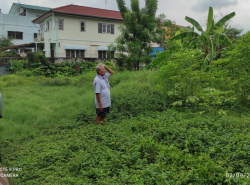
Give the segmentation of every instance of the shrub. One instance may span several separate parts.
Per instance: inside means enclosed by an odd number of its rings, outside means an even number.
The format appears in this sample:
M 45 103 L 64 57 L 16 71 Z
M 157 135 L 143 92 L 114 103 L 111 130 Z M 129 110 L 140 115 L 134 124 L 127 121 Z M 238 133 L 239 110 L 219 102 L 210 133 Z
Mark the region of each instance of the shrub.
M 114 81 L 115 75 L 110 78 L 111 90 L 111 102 L 110 113 L 107 117 L 107 121 L 115 122 L 119 122 L 121 119 L 126 118 L 134 117 L 143 114 L 149 114 L 154 111 L 162 111 L 169 107 L 170 102 L 163 93 L 159 90 L 154 88 L 154 83 L 152 83 L 153 79 L 153 73 L 151 74 L 147 72 L 141 72 L 137 73 L 131 73 L 131 79 L 124 79 L 124 83 L 118 83 L 116 80 L 117 86 L 112 85 L 112 77 Z M 95 109 L 93 104 L 93 110 L 86 109 L 80 112 L 77 117 L 77 121 L 83 120 L 88 123 L 93 123 L 93 117 L 95 117 Z M 137 75 L 138 73 L 137 80 L 132 79 L 133 75 Z M 119 75 L 123 76 L 123 74 L 118 74 L 116 79 L 119 79 Z
M 28 69 L 29 67 L 29 65 L 28 60 L 14 60 L 10 61 L 12 62 L 12 67 L 9 68 L 11 69 L 13 73 L 16 73 L 25 70 L 23 69 Z

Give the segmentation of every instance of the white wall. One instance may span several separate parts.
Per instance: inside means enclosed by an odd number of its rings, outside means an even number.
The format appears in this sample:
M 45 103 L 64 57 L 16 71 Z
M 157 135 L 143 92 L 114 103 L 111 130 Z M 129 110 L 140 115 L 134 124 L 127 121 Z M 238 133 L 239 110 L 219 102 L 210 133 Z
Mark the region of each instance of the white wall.
M 85 58 L 98 58 L 98 52 L 97 48 L 101 46 L 102 47 L 106 47 L 114 42 L 116 38 L 120 35 L 120 30 L 119 32 L 118 27 L 124 23 L 121 22 L 97 19 L 83 18 L 78 17 L 62 16 L 55 16 L 53 24 L 53 30 L 49 32 L 53 32 L 56 34 L 51 34 L 50 38 L 44 40 L 50 40 L 51 43 L 58 43 L 58 51 L 55 51 L 55 57 L 66 57 L 65 45 L 78 46 L 85 46 L 88 48 L 85 52 Z M 98 33 L 98 23 L 114 24 L 114 34 Z M 56 31 L 57 25 L 56 20 L 63 19 L 64 21 L 64 30 L 60 30 Z M 80 31 L 80 21 L 85 21 L 85 31 L 83 32 Z M 45 21 L 49 20 L 53 17 L 49 17 Z M 50 51 L 46 51 L 47 54 Z
M 46 11 L 42 11 L 36 10 L 26 9 L 26 16 L 31 17 L 37 18 L 37 15 L 39 15 L 39 16 L 44 14 Z
M 16 31 L 23 32 L 23 40 L 15 39 L 12 40 L 13 44 L 17 45 L 27 43 L 34 42 L 34 33 L 38 33 L 39 28 L 39 24 L 35 26 L 31 21 L 35 19 L 37 17 L 32 17 L 22 16 L 10 14 L 0 14 L 0 36 L 8 37 L 8 31 Z

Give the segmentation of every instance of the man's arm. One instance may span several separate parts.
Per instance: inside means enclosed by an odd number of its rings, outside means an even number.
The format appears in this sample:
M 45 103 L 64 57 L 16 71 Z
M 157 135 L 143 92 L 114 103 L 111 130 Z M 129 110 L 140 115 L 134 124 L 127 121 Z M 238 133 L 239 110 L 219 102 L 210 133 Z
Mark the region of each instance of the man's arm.
M 110 74 L 111 75 L 115 74 L 114 73 L 111 69 L 105 66 L 104 67 Z
M 99 105 L 99 110 L 102 111 L 103 111 L 103 108 L 100 96 L 100 93 L 96 93 L 96 97 Z

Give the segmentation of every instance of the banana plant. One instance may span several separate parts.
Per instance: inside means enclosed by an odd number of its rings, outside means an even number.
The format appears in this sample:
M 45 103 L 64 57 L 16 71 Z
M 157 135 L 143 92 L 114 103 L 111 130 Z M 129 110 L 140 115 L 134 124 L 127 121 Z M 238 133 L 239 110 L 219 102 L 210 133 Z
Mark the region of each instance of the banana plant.
M 195 32 L 194 31 L 181 33 L 170 39 L 170 41 L 180 40 L 188 37 L 192 37 L 193 39 L 189 46 L 193 47 L 200 43 L 205 54 L 205 58 L 203 66 L 206 66 L 212 59 L 216 57 L 216 48 L 219 44 L 223 42 L 230 47 L 234 47 L 232 43 L 228 37 L 222 34 L 223 27 L 225 23 L 233 17 L 235 16 L 235 12 L 233 12 L 225 16 L 221 19 L 215 24 L 214 25 L 213 12 L 213 8 L 209 7 L 207 26 L 206 30 L 204 31 L 199 23 L 195 20 L 191 18 L 186 16 L 185 20 L 192 24 L 197 30 L 201 32 L 201 34 L 199 34 Z
M 190 38 L 185 38 L 183 42 L 182 43 L 181 39 L 177 40 L 178 39 L 171 41 L 168 39 L 166 39 L 166 42 L 169 47 L 168 49 L 160 53 L 156 53 L 156 55 L 152 57 L 156 57 L 156 58 L 151 64 L 151 66 L 155 67 L 156 66 L 161 66 L 161 63 L 162 65 L 164 61 L 168 61 L 174 53 L 179 52 L 183 52 L 187 48 L 188 44 L 192 38 L 193 37 L 188 37 Z M 177 36 L 181 34 L 180 30 L 175 33 L 175 36 Z M 192 31 L 194 31 L 194 28 L 192 28 Z

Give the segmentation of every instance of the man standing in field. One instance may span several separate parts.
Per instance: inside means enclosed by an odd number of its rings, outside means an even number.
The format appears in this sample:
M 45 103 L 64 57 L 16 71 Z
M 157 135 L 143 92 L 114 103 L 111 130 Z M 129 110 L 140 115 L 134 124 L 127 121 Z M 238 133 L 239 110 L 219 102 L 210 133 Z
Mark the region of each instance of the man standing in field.
M 105 119 L 105 115 L 109 113 L 109 108 L 111 104 L 110 91 L 110 86 L 108 80 L 109 77 L 115 73 L 109 68 L 104 65 L 104 64 L 101 63 L 96 66 L 96 70 L 97 74 L 93 82 L 93 85 L 95 93 L 96 97 L 95 95 L 96 114 L 97 115 L 96 118 L 95 122 L 97 125 L 101 123 L 103 125 L 104 125 Z M 106 74 L 106 69 L 109 72 L 107 73 Z

